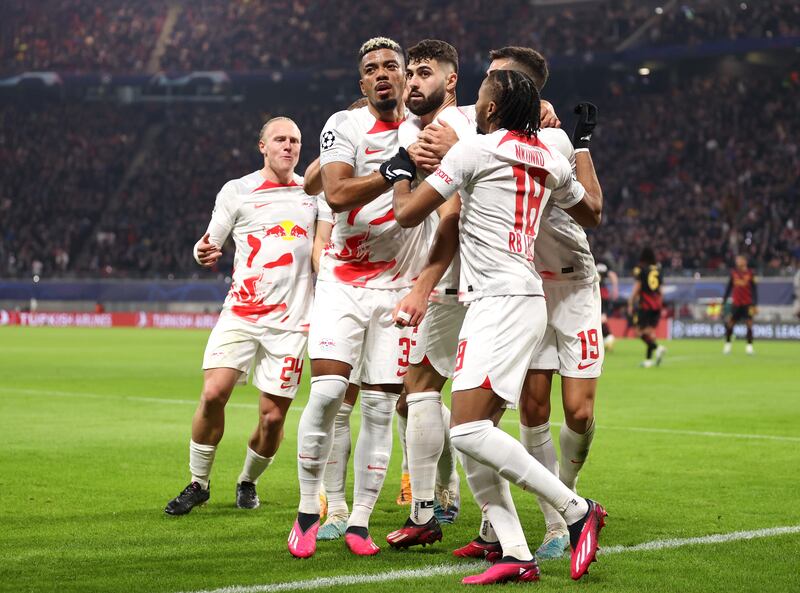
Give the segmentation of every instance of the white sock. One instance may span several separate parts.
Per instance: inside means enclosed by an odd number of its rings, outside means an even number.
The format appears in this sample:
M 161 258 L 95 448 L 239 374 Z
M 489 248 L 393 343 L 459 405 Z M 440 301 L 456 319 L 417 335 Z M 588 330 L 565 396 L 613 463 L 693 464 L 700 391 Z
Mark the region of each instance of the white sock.
M 408 458 L 407 453 L 407 419 L 399 414 L 397 416 L 397 427 L 399 439 L 401 447 L 402 456 L 401 471 L 404 474 L 409 474 Z
M 461 424 L 451 429 L 451 438 L 456 449 L 498 472 L 503 477 L 524 489 L 533 492 L 543 498 L 561 513 L 568 525 L 581 520 L 588 510 L 588 503 L 568 488 L 527 452 L 520 442 L 493 425 L 489 419 Z M 498 530 L 498 526 L 490 515 L 493 526 Z
M 408 463 L 412 494 L 411 517 L 416 524 L 424 524 L 433 517 L 433 509 L 437 464 L 442 452 L 444 441 L 444 429 L 442 422 L 440 395 L 437 391 L 407 394 L 408 416 L 406 430 L 406 440 Z
M 534 427 L 528 427 L 520 424 L 520 440 L 525 449 L 549 471 L 554 475 L 558 477 L 558 463 L 550 429 L 550 422 Z M 544 516 L 547 529 L 557 529 L 566 530 L 566 525 L 560 514 L 548 503 L 539 497 L 538 502 Z
M 311 379 L 311 389 L 308 402 L 301 416 L 298 427 L 298 477 L 300 485 L 300 497 L 299 512 L 311 514 L 319 514 L 320 510 L 319 492 L 324 471 L 333 442 L 332 434 L 335 417 L 344 398 L 348 383 L 346 378 L 336 375 L 324 375 Z
M 361 390 L 361 426 L 355 449 L 354 462 L 355 483 L 352 513 L 348 522 L 348 527 L 358 526 L 368 528 L 370 516 L 380 493 L 386 475 L 391 453 L 393 435 L 392 421 L 397 395 L 377 391 Z
M 248 447 L 244 464 L 242 471 L 239 476 L 237 483 L 248 482 L 257 483 L 258 479 L 272 462 L 275 457 L 263 457 Z
M 491 543 L 497 542 L 499 541 L 496 533 L 485 511 L 486 510 L 482 510 L 482 518 L 481 525 L 479 531 L 479 536 L 485 541 Z
M 594 418 L 586 431 L 583 435 L 572 430 L 564 423 L 561 427 L 559 435 L 560 439 L 561 463 L 559 469 L 559 475 L 562 482 L 575 492 L 578 474 L 587 458 L 594 434 L 595 425 Z
M 354 406 L 343 402 L 334 420 L 334 433 L 333 444 L 324 473 L 323 481 L 328 501 L 328 516 L 349 514 L 345 492 L 348 461 L 350 457 L 351 445 L 350 416 Z
M 504 479 L 492 468 L 471 457 L 467 454 L 463 460 L 464 468 L 470 488 L 476 501 L 480 506 L 496 532 L 496 536 L 501 545 L 504 556 L 511 556 L 524 561 L 533 559 L 530 551 L 512 499 L 508 482 Z
M 191 474 L 191 481 L 199 483 L 203 489 L 208 489 L 210 474 L 217 446 L 211 445 L 199 444 L 190 439 L 189 456 L 189 466 Z
M 436 482 L 438 486 L 448 489 L 452 493 L 457 493 L 459 489 L 459 478 L 457 470 L 456 457 L 455 450 L 450 440 L 450 422 L 451 416 L 449 408 L 442 403 L 441 408 L 444 437 L 442 452 L 437 465 L 437 475 Z

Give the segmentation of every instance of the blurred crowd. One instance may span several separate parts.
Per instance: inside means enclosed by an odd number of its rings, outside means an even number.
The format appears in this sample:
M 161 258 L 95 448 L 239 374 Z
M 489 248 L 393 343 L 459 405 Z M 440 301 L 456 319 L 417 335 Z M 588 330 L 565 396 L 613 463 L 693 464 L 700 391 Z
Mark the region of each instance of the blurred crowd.
M 754 77 L 698 76 L 671 88 L 667 93 L 633 95 L 625 93 L 608 101 L 599 126 L 593 153 L 606 199 L 603 225 L 591 234 L 594 252 L 628 271 L 637 263 L 638 251 L 644 245 L 652 246 L 664 268 L 679 273 L 696 269 L 722 269 L 739 253 L 744 254 L 766 274 L 788 269 L 800 255 L 800 188 L 800 119 L 793 115 L 800 100 L 800 79 L 795 75 Z
M 463 0 L 456 5 L 429 0 L 396 0 L 390 3 L 370 3 L 368 11 L 363 3 L 355 0 L 235 0 L 224 2 L 208 0 L 106 0 L 100 3 L 83 0 L 34 0 L 27 2 L 5 3 L 0 28 L 0 73 L 11 74 L 32 70 L 134 72 L 214 70 L 245 71 L 296 68 L 349 68 L 355 60 L 353 45 L 375 35 L 388 35 L 407 45 L 424 38 L 443 36 L 459 49 L 464 65 L 481 68 L 488 48 L 514 44 L 536 47 L 550 57 L 615 51 L 643 26 L 642 32 L 628 42 L 632 45 L 684 45 L 706 41 L 800 35 L 800 4 L 791 0 L 767 2 L 720 0 L 688 0 L 678 3 L 649 0 L 600 0 L 560 5 L 533 5 L 527 2 L 496 3 L 489 0 Z
M 318 155 L 318 135 L 325 119 L 341 106 L 326 104 L 276 106 L 271 114 L 241 105 L 186 105 L 138 107 L 83 103 L 42 108 L 1 107 L 0 114 L 0 161 L 11 164 L 0 171 L 0 276 L 83 274 L 101 276 L 190 276 L 201 272 L 192 260 L 191 247 L 207 227 L 216 193 L 226 180 L 252 172 L 262 166 L 256 140 L 261 124 L 272 115 L 285 113 L 297 118 L 304 137 L 301 168 Z M 652 245 L 668 273 L 687 274 L 696 269 L 724 269 L 738 252 L 747 254 L 753 264 L 766 274 L 788 269 L 800 254 L 800 202 L 796 180 L 800 177 L 800 122 L 795 113 L 800 100 L 800 76 L 764 74 L 756 77 L 697 76 L 670 87 L 669 92 L 634 91 L 609 84 L 609 92 L 598 100 L 602 115 L 593 142 L 593 155 L 606 198 L 603 224 L 590 234 L 594 252 L 626 274 L 634 265 L 643 245 Z M 231 249 L 227 249 L 220 272 L 230 271 Z M 571 123 L 566 104 L 558 107 L 568 127 Z

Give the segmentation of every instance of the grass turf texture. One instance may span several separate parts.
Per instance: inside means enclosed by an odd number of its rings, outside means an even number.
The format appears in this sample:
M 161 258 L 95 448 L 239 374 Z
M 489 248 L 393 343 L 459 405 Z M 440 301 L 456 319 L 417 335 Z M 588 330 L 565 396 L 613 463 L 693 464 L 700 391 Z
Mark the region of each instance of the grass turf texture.
M 385 534 L 403 524 L 407 510 L 393 504 L 399 487 L 400 452 L 396 446 L 389 474 L 371 523 L 371 534 L 384 550 L 375 558 L 354 558 L 340 542 L 321 543 L 315 558 L 304 562 L 290 558 L 285 544 L 298 499 L 295 459 L 297 421 L 308 392 L 308 373 L 288 419 L 284 446 L 258 485 L 263 507 L 246 512 L 234 508 L 235 483 L 256 418 L 256 391 L 238 387 L 228 411 L 226 433 L 215 460 L 210 504 L 184 517 L 167 517 L 162 507 L 186 485 L 190 421 L 202 382 L 199 368 L 207 334 L 199 331 L 0 328 L 0 428 L 3 440 L 0 471 L 0 591 L 125 591 L 175 592 L 301 580 L 336 575 L 362 575 L 455 562 L 449 551 L 473 538 L 480 515 L 463 480 L 462 514 L 455 526 L 446 526 L 444 543 L 399 553 L 385 545 Z M 601 544 L 608 546 L 800 524 L 798 461 L 799 442 L 635 431 L 630 428 L 703 431 L 800 437 L 800 344 L 757 342 L 755 357 L 745 357 L 742 343 L 735 343 L 732 356 L 721 355 L 722 342 L 686 341 L 668 343 L 669 352 L 661 369 L 638 369 L 644 346 L 638 341 L 621 341 L 607 358 L 597 403 L 598 427 L 592 452 L 579 483 L 581 492 L 604 502 L 611 516 Z M 800 533 L 764 539 L 606 556 L 578 584 L 569 580 L 568 560 L 542 562 L 541 591 L 777 591 L 797 590 Z M 434 590 L 438 592 L 463 590 L 459 574 L 366 585 L 378 591 Z M 543 525 L 534 497 L 512 487 L 533 550 L 541 540 Z M 516 413 L 507 413 L 503 428 L 516 435 Z M 556 398 L 553 421 L 560 422 L 562 415 Z M 359 415 L 353 414 L 353 435 L 357 434 Z

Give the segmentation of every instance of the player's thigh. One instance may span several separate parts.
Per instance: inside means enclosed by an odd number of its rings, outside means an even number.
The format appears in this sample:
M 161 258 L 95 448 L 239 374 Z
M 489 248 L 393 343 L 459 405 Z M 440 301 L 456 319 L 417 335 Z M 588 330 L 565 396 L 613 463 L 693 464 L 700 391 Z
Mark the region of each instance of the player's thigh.
M 309 357 L 313 360 L 331 360 L 346 364 L 352 369 L 358 364 L 361 354 L 363 339 L 371 317 L 369 302 L 358 292 L 366 290 L 335 282 L 318 281 L 316 285 L 314 305 L 312 309 L 308 342 Z M 350 376 L 349 368 L 343 376 Z M 318 374 L 314 364 L 314 375 Z
M 485 297 L 477 300 L 470 305 L 459 338 L 452 391 L 463 391 L 479 388 L 489 389 L 512 405 L 516 405 L 529 367 L 534 348 L 541 339 L 547 325 L 547 312 L 544 298 L 540 296 L 502 296 L 498 297 Z
M 303 371 L 307 338 L 306 334 L 302 332 L 283 331 L 269 328 L 265 333 L 261 341 L 256 357 L 253 375 L 253 383 L 261 392 L 291 401 L 295 396 L 299 386 Z
M 365 296 L 370 301 L 372 314 L 365 333 L 361 363 L 361 376 L 362 386 L 380 387 L 398 393 L 408 371 L 413 328 L 399 328 L 395 325 L 392 314 L 395 305 L 407 291 L 385 290 L 370 290 Z
M 431 303 L 424 319 L 412 337 L 411 353 L 409 358 L 411 365 L 431 367 L 439 378 L 452 378 L 459 335 L 466 314 L 467 308 L 459 304 Z
M 209 336 L 203 358 L 203 370 L 222 368 L 236 369 L 246 374 L 252 366 L 253 359 L 259 347 L 260 339 L 264 329 L 256 324 L 223 313 Z
M 451 427 L 466 423 L 484 420 L 492 420 L 501 416 L 507 401 L 490 390 L 478 387 L 476 388 L 458 391 L 454 391 L 452 395 L 451 416 Z
M 601 375 L 604 358 L 604 344 L 602 336 L 601 307 L 599 285 L 595 283 L 589 284 L 560 286 L 552 291 L 555 305 L 550 308 L 549 325 L 555 330 L 559 363 L 559 372 L 563 377 L 584 378 L 595 378 Z

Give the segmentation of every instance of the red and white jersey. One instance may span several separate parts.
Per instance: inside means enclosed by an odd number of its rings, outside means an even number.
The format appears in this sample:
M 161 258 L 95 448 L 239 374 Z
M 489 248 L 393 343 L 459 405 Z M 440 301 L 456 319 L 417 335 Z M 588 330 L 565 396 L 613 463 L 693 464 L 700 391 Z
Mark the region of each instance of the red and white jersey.
M 584 283 L 596 280 L 598 276 L 594 260 L 585 231 L 572 217 L 551 201 L 545 208 L 542 217 L 542 221 L 536 241 L 536 251 L 535 268 L 543 280 L 548 281 Z M 561 128 L 544 128 L 538 132 L 538 139 L 562 154 L 568 159 L 573 170 L 575 169 L 575 152 L 569 137 Z
M 586 189 L 574 178 L 569 162 L 565 157 L 539 140 L 536 136 L 529 138 L 501 129 L 491 134 L 474 136 L 457 142 L 444 158 L 439 168 L 425 180 L 443 197 L 448 198 L 458 191 L 462 199 L 460 226 L 461 274 L 460 299 L 467 302 L 486 296 L 523 295 L 543 295 L 542 282 L 534 267 L 534 244 L 543 211 L 550 199 L 562 208 L 570 208 L 582 199 Z
M 392 200 L 393 193 L 391 188 L 366 205 L 337 214 L 330 245 L 322 254 L 319 279 L 370 288 L 389 289 L 409 287 L 424 266 L 427 243 L 423 227 L 404 229 L 395 221 Z M 352 111 L 340 111 L 330 117 L 321 134 L 321 167 L 333 162 L 344 162 L 354 167 L 354 177 L 365 176 L 378 170 L 381 164 L 396 154 L 399 147 L 397 130 L 401 123 L 390 123 L 377 120 L 366 106 Z
M 229 314 L 263 326 L 292 331 L 307 331 L 309 314 L 313 299 L 313 289 L 311 255 L 318 211 L 317 198 L 303 192 L 303 179 L 297 175 L 289 185 L 281 185 L 264 179 L 260 170 L 240 178 L 227 182 L 218 194 L 208 231 L 212 243 L 222 246 L 231 233 L 235 246 L 233 280 L 223 307 L 223 315 Z
M 444 303 L 458 301 L 458 290 L 460 275 L 460 255 L 457 251 L 451 263 L 430 295 L 430 301 Z M 476 131 L 474 116 L 472 120 L 462 108 L 454 106 L 449 106 L 440 112 L 436 117 L 433 123 L 439 124 L 446 123 L 452 127 L 460 139 L 475 135 Z M 416 142 L 424 126 L 418 116 L 410 115 L 401 125 L 398 131 L 400 146 L 407 149 L 410 145 Z M 432 244 L 439 221 L 438 212 L 434 211 L 424 223 L 429 249 Z M 418 178 L 424 179 L 422 172 L 418 171 Z

